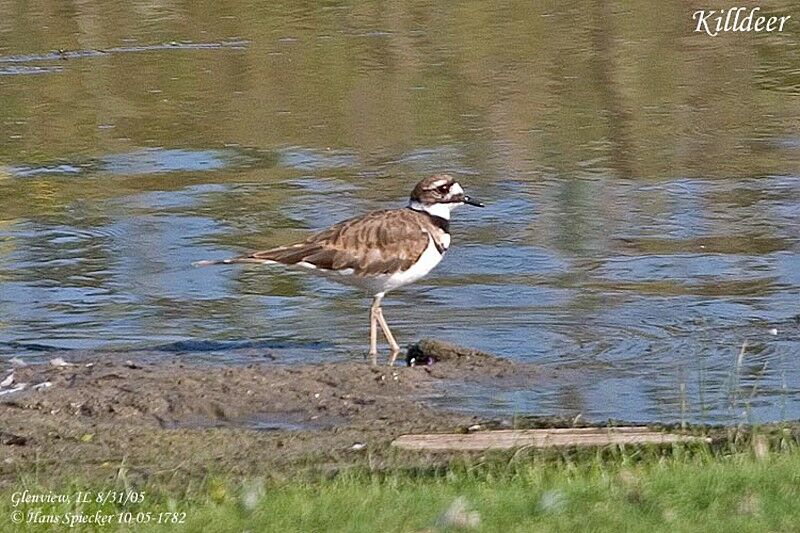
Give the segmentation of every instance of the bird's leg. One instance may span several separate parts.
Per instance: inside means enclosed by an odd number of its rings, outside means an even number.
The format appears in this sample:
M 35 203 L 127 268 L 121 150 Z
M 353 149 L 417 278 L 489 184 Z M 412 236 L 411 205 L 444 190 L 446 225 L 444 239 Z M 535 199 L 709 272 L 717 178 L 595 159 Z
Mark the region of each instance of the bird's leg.
M 378 313 L 381 297 L 377 296 L 376 295 L 370 308 L 370 349 L 369 353 L 370 361 L 373 366 L 377 366 L 377 335 Z
M 385 337 L 390 346 L 391 353 L 388 365 L 392 367 L 400 351 L 400 347 L 393 336 L 385 319 L 382 310 L 379 305 L 377 309 L 377 318 Z

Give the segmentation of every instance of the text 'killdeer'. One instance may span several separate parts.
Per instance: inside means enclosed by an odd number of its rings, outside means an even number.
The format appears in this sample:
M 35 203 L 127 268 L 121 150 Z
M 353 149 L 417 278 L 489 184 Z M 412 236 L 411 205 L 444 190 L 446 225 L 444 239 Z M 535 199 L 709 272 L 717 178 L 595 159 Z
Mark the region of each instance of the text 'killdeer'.
M 370 356 L 372 364 L 377 363 L 377 328 L 379 325 L 391 349 L 390 366 L 394 363 L 400 349 L 383 315 L 380 303 L 387 292 L 417 281 L 428 273 L 439 263 L 450 244 L 449 224 L 451 211 L 464 203 L 483 208 L 483 204 L 467 196 L 461 186 L 450 175 L 434 175 L 419 182 L 412 190 L 407 208 L 375 211 L 343 221 L 300 242 L 225 260 L 201 261 L 195 265 L 246 263 L 277 264 L 303 268 L 338 282 L 368 290 L 374 297 L 370 312 Z

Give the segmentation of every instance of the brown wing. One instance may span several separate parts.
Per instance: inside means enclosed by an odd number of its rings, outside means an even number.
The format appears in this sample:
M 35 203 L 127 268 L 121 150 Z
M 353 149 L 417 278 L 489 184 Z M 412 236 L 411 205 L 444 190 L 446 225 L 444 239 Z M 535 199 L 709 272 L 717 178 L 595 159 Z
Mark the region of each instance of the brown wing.
M 429 234 L 421 222 L 419 213 L 408 209 L 378 211 L 344 221 L 310 237 L 303 242 L 254 253 L 238 259 L 242 262 L 273 261 L 289 265 L 304 262 L 312 264 L 321 269 L 336 270 L 352 268 L 359 275 L 366 276 L 391 273 L 407 269 L 417 261 L 429 244 Z

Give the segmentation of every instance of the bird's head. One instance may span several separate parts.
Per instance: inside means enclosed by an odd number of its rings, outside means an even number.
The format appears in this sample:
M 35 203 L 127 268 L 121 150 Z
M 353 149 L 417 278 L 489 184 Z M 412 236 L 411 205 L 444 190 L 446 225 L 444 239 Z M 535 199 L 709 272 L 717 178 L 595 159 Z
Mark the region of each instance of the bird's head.
M 458 206 L 466 204 L 478 207 L 485 207 L 482 203 L 465 194 L 464 188 L 451 176 L 446 174 L 439 174 L 422 179 L 415 187 L 410 195 L 409 204 L 410 208 L 421 211 L 449 220 L 451 211 Z

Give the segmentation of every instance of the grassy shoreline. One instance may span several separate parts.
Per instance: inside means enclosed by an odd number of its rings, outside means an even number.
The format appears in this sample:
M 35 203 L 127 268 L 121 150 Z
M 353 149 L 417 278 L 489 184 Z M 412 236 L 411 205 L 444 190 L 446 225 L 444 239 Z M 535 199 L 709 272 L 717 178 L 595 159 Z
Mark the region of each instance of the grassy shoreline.
M 522 375 L 527 384 L 546 377 L 540 368 L 449 347 L 457 355 L 426 368 L 366 367 L 353 361 L 296 366 L 271 363 L 213 368 L 181 361 L 75 360 L 68 366 L 32 365 L 14 370 L 15 380 L 28 383 L 49 382 L 51 386 L 4 397 L 0 410 L 0 531 L 382 531 L 422 532 L 453 529 L 458 519 L 480 531 L 795 531 L 800 514 L 800 422 L 732 427 L 656 425 L 651 428 L 707 437 L 712 441 L 652 446 L 636 445 L 478 453 L 425 453 L 400 450 L 390 445 L 399 435 L 421 433 L 460 433 L 477 424 L 483 428 L 572 427 L 576 420 L 520 416 L 496 420 L 431 407 L 421 398 L 454 381 L 487 379 L 496 384 Z M 68 501 L 40 502 L 33 496 L 61 496 Z
M 388 467 L 359 466 L 332 473 L 313 465 L 294 476 L 269 479 L 224 473 L 204 474 L 176 488 L 166 478 L 129 482 L 122 468 L 109 483 L 75 481 L 54 486 L 35 474 L 21 475 L 15 487 L 0 491 L 0 528 L 4 531 L 175 531 L 451 531 L 442 515 L 458 501 L 466 502 L 465 522 L 478 522 L 477 531 L 795 531 L 800 519 L 800 451 L 797 441 L 775 438 L 774 434 L 723 446 L 682 445 L 584 450 L 522 451 L 453 458 L 449 463 L 406 467 L 400 462 Z M 110 524 L 78 524 L 70 529 L 64 525 L 24 524 L 30 517 L 109 516 Z M 12 496 L 27 489 L 30 494 L 71 494 L 70 503 L 13 503 Z M 136 493 L 144 491 L 142 501 L 75 503 L 76 492 L 89 493 L 92 497 Z M 14 510 L 25 514 L 21 526 L 10 522 Z

